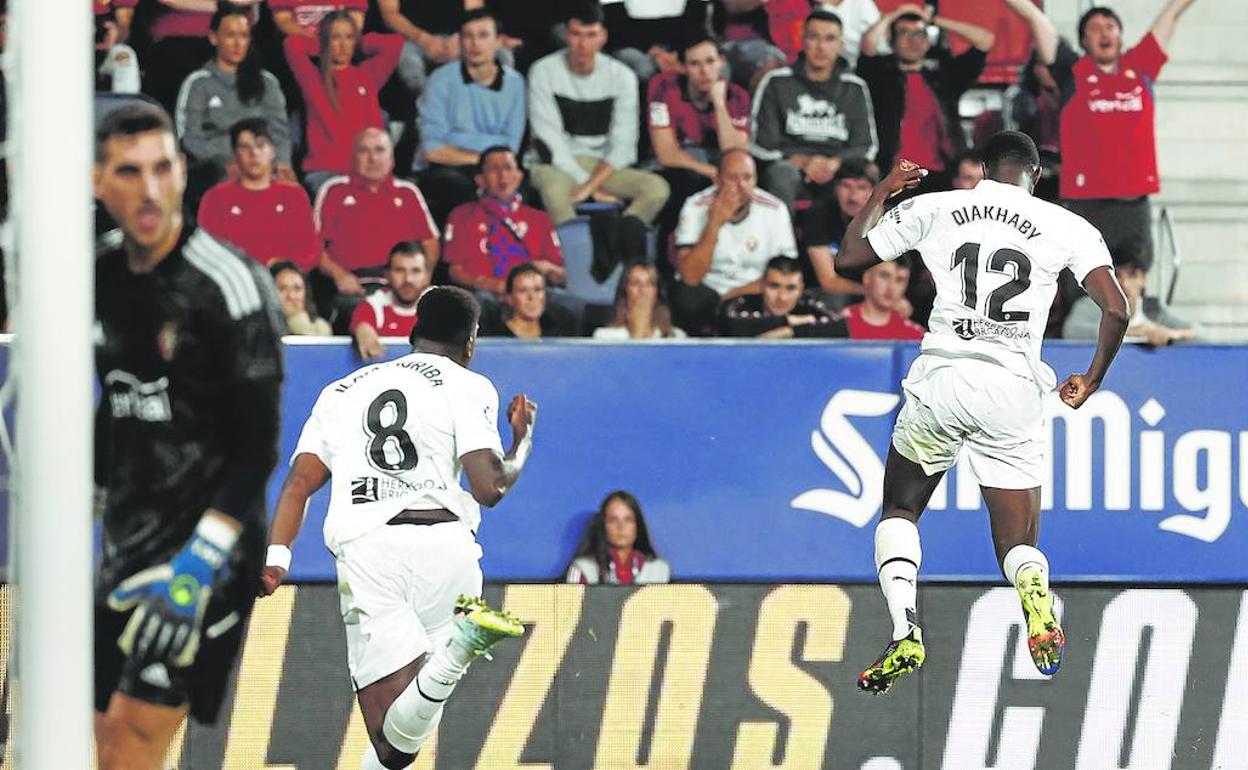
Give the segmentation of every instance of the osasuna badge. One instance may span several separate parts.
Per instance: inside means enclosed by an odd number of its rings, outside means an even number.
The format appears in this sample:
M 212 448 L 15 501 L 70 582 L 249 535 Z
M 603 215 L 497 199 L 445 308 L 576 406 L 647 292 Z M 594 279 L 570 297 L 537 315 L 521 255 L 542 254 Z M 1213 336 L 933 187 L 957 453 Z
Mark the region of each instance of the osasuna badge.
M 179 338 L 177 325 L 173 322 L 168 322 L 161 327 L 156 338 L 158 351 L 162 359 L 167 362 L 171 362 L 175 356 Z

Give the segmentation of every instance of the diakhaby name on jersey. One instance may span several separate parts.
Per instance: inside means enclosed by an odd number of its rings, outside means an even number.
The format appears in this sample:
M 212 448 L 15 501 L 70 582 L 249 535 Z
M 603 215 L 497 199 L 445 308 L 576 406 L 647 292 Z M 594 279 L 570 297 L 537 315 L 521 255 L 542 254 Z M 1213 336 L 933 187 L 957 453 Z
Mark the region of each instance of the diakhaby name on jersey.
M 959 226 L 982 220 L 990 220 L 999 222 L 1015 228 L 1023 235 L 1030 239 L 1041 235 L 1040 231 L 1028 220 L 1002 206 L 986 206 L 971 205 L 955 209 L 950 213 L 954 221 Z

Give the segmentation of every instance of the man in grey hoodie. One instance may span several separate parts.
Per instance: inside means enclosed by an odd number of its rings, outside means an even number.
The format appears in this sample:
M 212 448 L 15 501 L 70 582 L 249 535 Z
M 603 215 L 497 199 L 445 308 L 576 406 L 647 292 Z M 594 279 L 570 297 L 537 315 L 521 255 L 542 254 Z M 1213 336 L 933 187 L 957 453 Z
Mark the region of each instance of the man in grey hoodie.
M 808 16 L 803 27 L 803 52 L 794 66 L 775 69 L 760 82 L 753 106 L 751 151 L 763 167 L 760 185 L 783 201 L 792 210 L 795 199 L 802 196 L 818 200 L 835 196 L 833 178 L 845 159 L 873 160 L 878 147 L 870 98 L 866 84 L 849 70 L 840 57 L 843 45 L 841 20 L 833 13 L 819 8 Z

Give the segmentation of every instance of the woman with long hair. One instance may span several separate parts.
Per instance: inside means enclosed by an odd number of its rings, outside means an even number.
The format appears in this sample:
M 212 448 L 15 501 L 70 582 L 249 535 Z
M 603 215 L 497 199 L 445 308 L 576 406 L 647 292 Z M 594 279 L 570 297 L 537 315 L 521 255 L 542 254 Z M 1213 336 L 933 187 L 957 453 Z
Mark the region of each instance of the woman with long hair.
M 566 573 L 566 583 L 627 585 L 670 582 L 670 565 L 658 556 L 651 542 L 640 504 L 635 496 L 625 490 L 615 490 L 605 497 L 584 534 Z
M 325 319 L 318 317 L 315 306 L 309 292 L 305 275 L 295 263 L 288 261 L 274 262 L 270 267 L 289 332 L 295 335 L 326 336 L 332 335 L 331 327 Z
M 278 156 L 277 176 L 293 182 L 290 133 L 285 99 L 276 76 L 262 68 L 252 44 L 253 13 L 246 7 L 223 2 L 211 18 L 209 39 L 215 51 L 212 59 L 186 77 L 178 93 L 174 115 L 176 130 L 189 161 L 188 205 L 197 201 L 202 192 L 225 177 L 234 159 L 228 130 L 237 122 L 250 118 L 264 118 Z
M 685 332 L 672 324 L 670 310 L 662 294 L 657 270 L 652 264 L 636 263 L 627 267 L 617 287 L 613 319 L 609 324 L 594 330 L 593 338 L 611 340 L 681 338 L 686 336 Z
M 307 110 L 306 129 L 307 154 L 301 165 L 311 192 L 332 175 L 350 173 L 352 148 L 356 135 L 366 127 L 385 128 L 377 95 L 394 70 L 402 48 L 403 38 L 397 35 L 370 33 L 362 36 L 350 11 L 341 10 L 328 13 L 319 24 L 317 39 L 296 35 L 287 36 L 283 42 L 285 55 L 302 93 Z M 357 51 L 363 58 L 357 64 Z M 313 64 L 312 57 L 318 57 L 318 64 Z

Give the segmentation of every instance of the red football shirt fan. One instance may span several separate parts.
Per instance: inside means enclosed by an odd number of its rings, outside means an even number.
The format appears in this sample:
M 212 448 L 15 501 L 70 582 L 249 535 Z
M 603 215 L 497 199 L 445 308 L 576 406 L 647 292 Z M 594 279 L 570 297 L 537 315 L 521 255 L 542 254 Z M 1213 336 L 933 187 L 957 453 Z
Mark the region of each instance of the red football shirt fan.
M 1098 198 L 1134 198 L 1158 192 L 1159 188 L 1155 141 L 1153 84 L 1168 57 L 1150 32 L 1133 48 L 1123 55 L 1116 72 L 1104 73 L 1087 54 L 1077 60 L 1073 67 L 1075 91 L 1064 107 L 1061 118 L 1062 167 L 1060 197 L 1075 199 Z
M 209 233 L 238 247 L 255 259 L 266 265 L 277 260 L 289 260 L 306 272 L 317 265 L 322 247 L 313 220 L 312 208 L 302 187 L 292 184 L 274 183 L 264 190 L 248 190 L 239 181 L 228 181 L 211 188 L 204 196 L 199 206 L 198 223 Z
M 845 308 L 842 315 L 848 326 L 850 339 L 873 340 L 921 340 L 925 333 L 922 327 L 904 318 L 895 311 L 891 313 L 888 323 L 880 326 L 869 323 L 861 316 L 861 302 Z
M 367 12 L 368 6 L 367 0 L 341 0 L 337 2 L 309 2 L 301 0 L 268 0 L 268 6 L 272 12 L 283 11 L 291 11 L 295 22 L 305 29 L 316 32 L 321 20 L 331 12 L 341 10 Z
M 367 296 L 356 308 L 352 315 L 349 326 L 351 333 L 361 324 L 372 326 L 383 337 L 409 337 L 416 321 L 416 305 L 407 308 L 399 307 L 393 301 L 393 295 L 387 290 L 375 292 Z
M 648 86 L 648 124 L 650 128 L 673 128 L 680 146 L 701 146 L 713 150 L 718 148 L 718 137 L 714 111 L 708 102 L 706 109 L 699 110 L 688 99 L 688 78 L 677 72 L 660 73 L 651 79 Z M 748 133 L 750 121 L 750 99 L 745 90 L 734 83 L 728 83 L 726 106 L 734 129 Z
M 439 237 L 439 233 L 421 193 L 415 184 L 390 177 L 373 192 L 357 177 L 340 176 L 332 178 L 323 185 L 318 193 L 314 209 L 314 221 L 330 257 L 341 267 L 350 270 L 385 266 L 391 248 L 400 241 L 423 241 Z
M 490 276 L 504 278 L 517 265 L 542 259 L 558 265 L 563 265 L 561 247 L 552 221 L 546 213 L 523 204 L 518 193 L 506 204 L 487 198 L 460 205 L 453 210 L 447 220 L 444 243 L 444 257 L 448 264 L 457 264 L 473 277 Z

